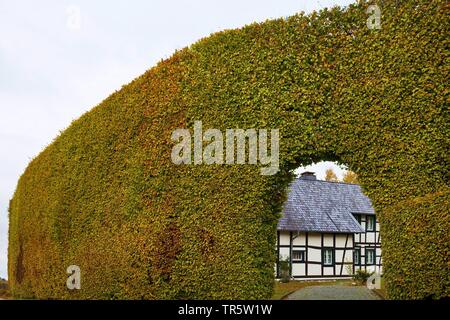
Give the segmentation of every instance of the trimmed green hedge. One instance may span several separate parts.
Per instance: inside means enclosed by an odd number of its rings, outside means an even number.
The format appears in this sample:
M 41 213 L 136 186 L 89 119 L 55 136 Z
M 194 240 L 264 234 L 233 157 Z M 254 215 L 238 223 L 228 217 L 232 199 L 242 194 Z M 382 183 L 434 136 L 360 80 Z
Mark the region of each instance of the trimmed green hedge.
M 8 270 L 12 293 L 17 297 L 80 299 L 245 299 L 270 298 L 273 288 L 276 226 L 294 168 L 321 160 L 332 160 L 347 164 L 356 173 L 379 214 L 382 226 L 383 250 L 389 293 L 393 298 L 441 297 L 448 295 L 447 258 L 448 250 L 437 237 L 448 232 L 448 204 L 438 195 L 448 184 L 449 119 L 448 114 L 448 10 L 444 1 L 382 1 L 382 30 L 369 30 L 366 25 L 366 3 L 362 2 L 343 9 L 333 8 L 306 16 L 302 14 L 217 33 L 175 54 L 118 91 L 76 121 L 31 162 L 20 179 L 10 206 L 9 252 Z M 172 133 L 175 128 L 192 128 L 195 120 L 202 120 L 204 128 L 276 128 L 280 130 L 280 172 L 273 176 L 261 176 L 257 165 L 174 165 L 171 161 Z M 66 268 L 73 264 L 81 267 L 81 290 L 68 291 L 66 287 Z M 416 224 L 419 238 L 405 232 L 404 220 Z M 427 265 L 411 258 L 411 247 L 418 249 Z M 401 200 L 426 197 L 417 205 Z M 428 225 L 421 217 L 434 219 Z
M 450 190 L 447 189 L 439 192 L 403 201 L 386 209 L 383 216 L 385 220 L 389 221 L 389 228 L 385 228 L 383 241 L 385 274 L 385 279 L 388 286 L 389 297 L 395 299 L 405 299 L 436 298 L 448 296 L 450 284 L 449 254 L 450 250 L 450 231 L 449 208 Z M 411 266 L 414 266 L 413 272 Z

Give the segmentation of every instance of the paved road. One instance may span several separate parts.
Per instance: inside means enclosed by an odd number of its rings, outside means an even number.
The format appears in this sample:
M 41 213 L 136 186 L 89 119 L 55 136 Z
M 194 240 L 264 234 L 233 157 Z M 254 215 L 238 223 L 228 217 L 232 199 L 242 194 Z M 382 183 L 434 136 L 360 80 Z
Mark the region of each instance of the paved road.
M 288 300 L 381 300 L 381 298 L 370 290 L 365 287 L 361 286 L 353 286 L 336 285 L 332 286 L 312 286 L 303 288 L 296 291 L 285 298 Z

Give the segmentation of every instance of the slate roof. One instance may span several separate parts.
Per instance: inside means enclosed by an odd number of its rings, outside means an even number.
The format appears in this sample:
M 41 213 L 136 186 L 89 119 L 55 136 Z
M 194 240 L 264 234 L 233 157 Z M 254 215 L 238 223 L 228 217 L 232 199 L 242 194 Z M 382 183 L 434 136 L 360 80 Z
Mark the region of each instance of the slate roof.
M 361 186 L 354 184 L 331 182 L 300 177 L 293 181 L 289 187 L 288 199 L 284 206 L 282 216 L 279 220 L 277 230 L 337 233 L 352 233 L 365 232 L 353 216 L 352 213 L 374 215 L 375 213 L 369 198 L 363 194 Z

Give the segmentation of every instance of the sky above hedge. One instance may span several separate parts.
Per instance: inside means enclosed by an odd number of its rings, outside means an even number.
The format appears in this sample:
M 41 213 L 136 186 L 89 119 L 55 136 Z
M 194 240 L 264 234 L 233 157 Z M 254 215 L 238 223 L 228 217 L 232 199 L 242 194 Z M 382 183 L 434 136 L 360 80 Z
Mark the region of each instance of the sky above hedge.
M 14 191 L 18 179 L 29 162 L 34 157 L 76 118 L 100 102 L 110 94 L 151 67 L 162 58 L 168 58 L 176 49 L 180 49 L 211 33 L 225 29 L 240 27 L 251 22 L 286 16 L 302 11 L 308 12 L 335 5 L 344 6 L 354 1 L 306 0 L 279 0 L 181 1 L 158 1 L 134 1 L 132 7 L 128 2 L 115 3 L 100 1 L 12 1 L 0 3 L 0 178 L 0 277 L 7 278 L 7 253 L 8 203 Z M 323 164 L 317 168 L 320 179 L 329 164 Z M 79 25 L 74 17 L 79 12 Z

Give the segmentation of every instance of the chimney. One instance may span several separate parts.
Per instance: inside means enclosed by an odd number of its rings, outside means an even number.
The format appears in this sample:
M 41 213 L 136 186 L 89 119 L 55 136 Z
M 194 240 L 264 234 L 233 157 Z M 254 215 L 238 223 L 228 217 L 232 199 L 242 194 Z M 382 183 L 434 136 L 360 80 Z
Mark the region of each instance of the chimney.
M 305 180 L 316 180 L 316 177 L 314 172 L 304 171 L 306 172 L 301 173 L 301 175 L 300 179 Z

